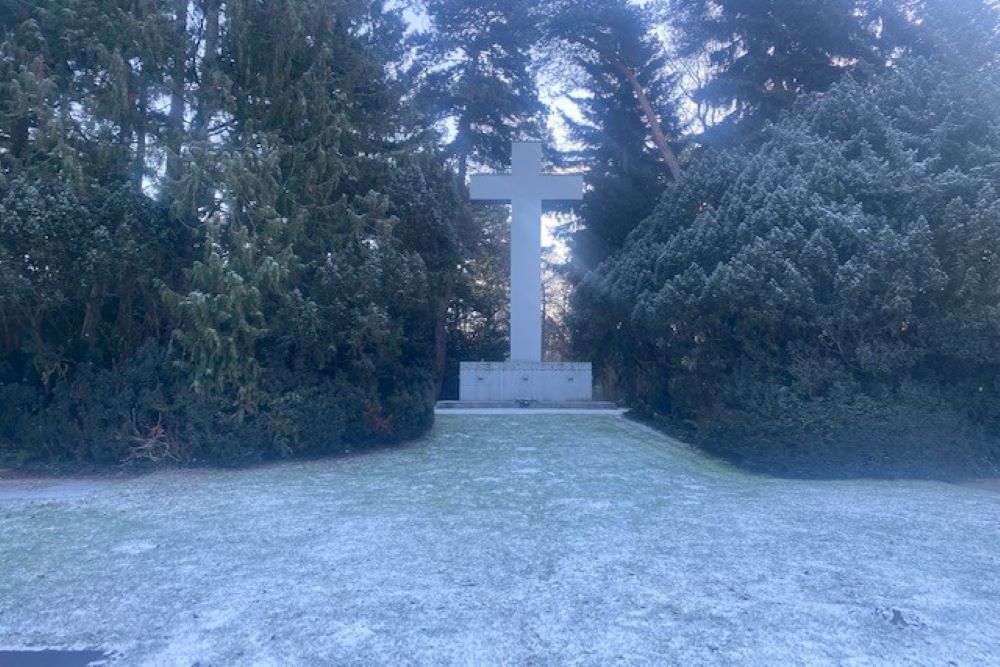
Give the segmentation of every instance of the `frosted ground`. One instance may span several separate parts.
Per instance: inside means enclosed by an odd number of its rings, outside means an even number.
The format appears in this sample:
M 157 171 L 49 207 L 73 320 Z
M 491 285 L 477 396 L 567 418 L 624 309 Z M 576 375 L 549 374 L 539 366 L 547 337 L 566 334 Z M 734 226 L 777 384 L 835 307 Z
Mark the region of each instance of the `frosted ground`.
M 872 664 L 983 665 L 1000 663 L 1000 493 L 933 482 L 793 481 L 751 476 L 716 464 L 659 435 L 612 415 L 441 415 L 433 434 L 421 443 L 347 458 L 237 470 L 173 471 L 113 482 L 0 482 L 0 648 L 104 647 L 128 665 L 519 664 Z

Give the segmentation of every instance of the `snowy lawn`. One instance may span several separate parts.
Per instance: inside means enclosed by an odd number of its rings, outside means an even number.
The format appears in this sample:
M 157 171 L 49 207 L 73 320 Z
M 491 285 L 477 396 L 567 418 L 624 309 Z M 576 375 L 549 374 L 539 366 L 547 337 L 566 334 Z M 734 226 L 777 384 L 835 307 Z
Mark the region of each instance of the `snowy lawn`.
M 122 665 L 492 664 L 874 664 L 1000 664 L 1000 493 L 931 482 L 796 481 L 750 476 L 710 462 L 667 439 L 614 415 L 521 415 L 440 415 L 434 433 L 422 443 L 353 457 L 239 470 L 171 471 L 129 480 L 59 484 L 0 481 L 0 649 L 43 647 L 101 648 L 118 652 Z

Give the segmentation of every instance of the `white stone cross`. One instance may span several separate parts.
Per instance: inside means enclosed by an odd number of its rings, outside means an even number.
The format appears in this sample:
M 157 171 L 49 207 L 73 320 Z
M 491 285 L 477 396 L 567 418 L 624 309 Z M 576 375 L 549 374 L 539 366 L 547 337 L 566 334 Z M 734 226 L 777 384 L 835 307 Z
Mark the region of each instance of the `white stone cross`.
M 583 192 L 583 177 L 578 175 L 542 175 L 542 144 L 535 142 L 514 142 L 512 146 L 512 172 L 508 175 L 475 175 L 471 177 L 470 193 L 473 200 L 512 203 L 511 261 L 510 361 L 538 362 L 542 360 L 542 285 L 541 262 L 541 222 L 543 201 L 581 200 Z

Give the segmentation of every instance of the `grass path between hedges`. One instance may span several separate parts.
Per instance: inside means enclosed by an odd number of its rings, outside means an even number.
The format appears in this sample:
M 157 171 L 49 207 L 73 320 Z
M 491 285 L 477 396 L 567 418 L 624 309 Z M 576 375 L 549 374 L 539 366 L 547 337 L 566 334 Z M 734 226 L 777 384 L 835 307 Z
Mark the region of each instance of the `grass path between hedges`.
M 613 415 L 440 415 L 433 433 L 422 442 L 354 457 L 235 470 L 177 470 L 112 481 L 0 480 L 0 648 L 98 648 L 115 652 L 118 663 L 131 665 L 516 664 L 869 664 L 984 665 L 1000 663 L 1000 493 L 924 481 L 793 481 L 748 475 L 715 463 L 661 435 Z

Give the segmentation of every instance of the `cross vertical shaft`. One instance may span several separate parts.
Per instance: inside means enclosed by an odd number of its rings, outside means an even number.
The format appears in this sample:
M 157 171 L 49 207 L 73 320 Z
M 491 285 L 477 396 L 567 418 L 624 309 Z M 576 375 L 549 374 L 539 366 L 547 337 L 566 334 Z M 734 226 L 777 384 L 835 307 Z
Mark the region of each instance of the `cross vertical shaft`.
M 511 258 L 510 350 L 511 361 L 541 361 L 543 352 L 542 329 L 543 322 L 542 301 L 541 230 L 542 200 L 522 197 L 512 199 Z
M 510 361 L 538 362 L 542 360 L 542 317 L 541 224 L 543 201 L 562 200 L 577 200 L 582 198 L 583 180 L 581 176 L 542 174 L 542 147 L 540 143 L 525 142 L 512 144 L 512 173 L 508 175 L 476 175 L 471 178 L 470 189 L 472 199 L 499 202 L 510 202 L 512 207 L 511 256 Z

